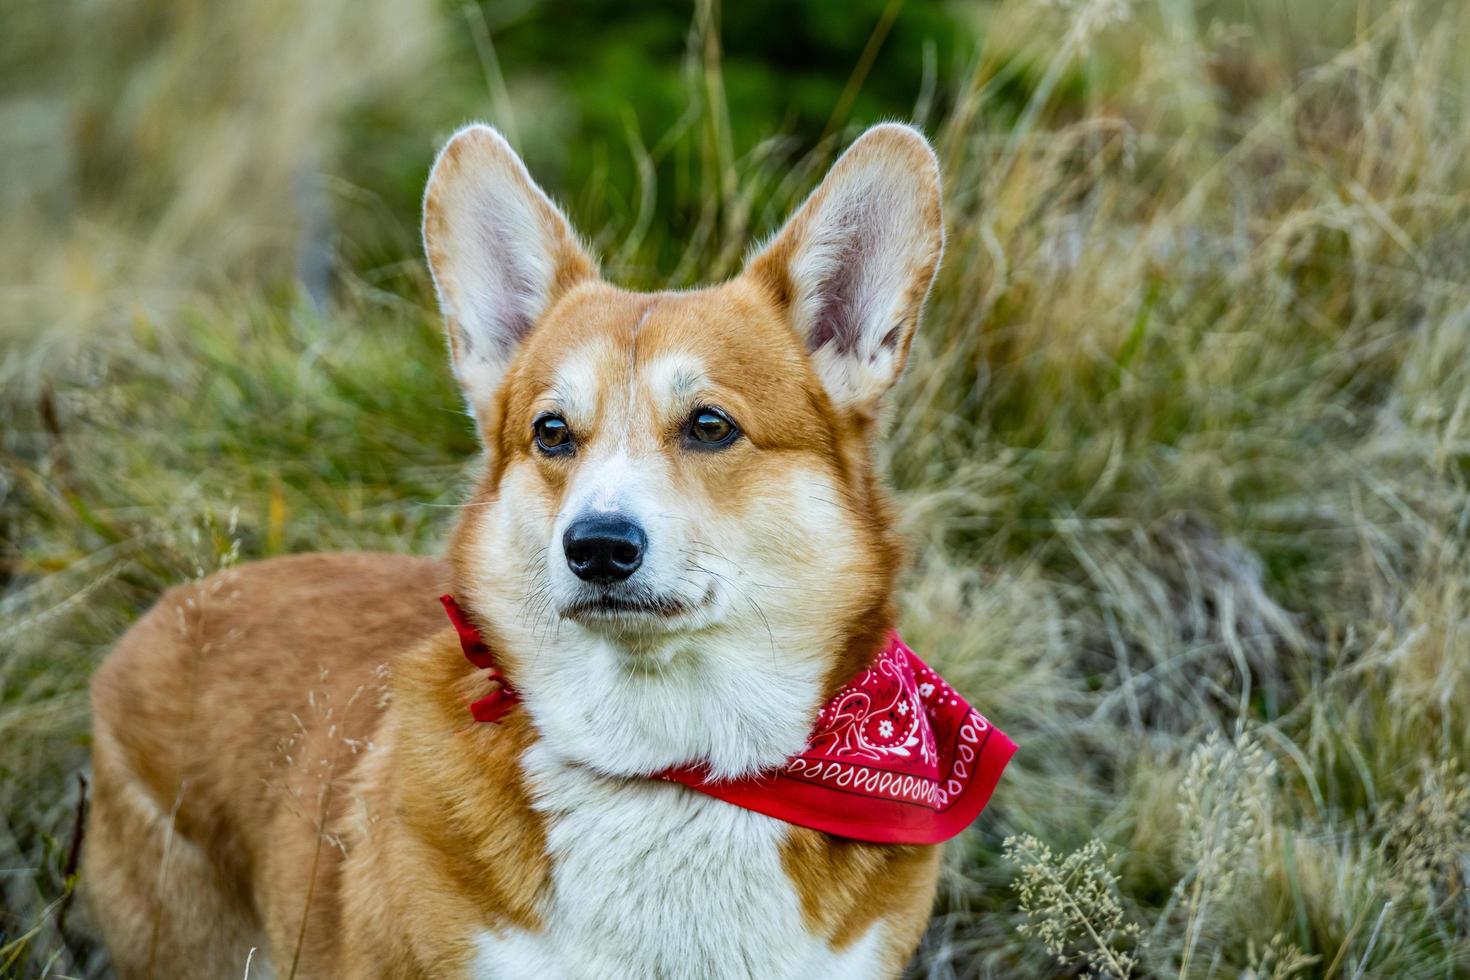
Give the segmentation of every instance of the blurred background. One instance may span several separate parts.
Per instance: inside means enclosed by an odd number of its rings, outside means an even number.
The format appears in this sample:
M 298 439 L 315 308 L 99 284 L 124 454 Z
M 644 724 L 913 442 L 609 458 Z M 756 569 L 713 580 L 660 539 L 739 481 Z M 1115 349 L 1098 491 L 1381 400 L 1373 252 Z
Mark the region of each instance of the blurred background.
M 596 247 L 609 277 L 635 287 L 688 286 L 729 276 L 863 124 L 911 119 L 933 137 L 945 170 L 950 245 L 882 454 L 913 550 L 903 598 L 905 635 L 1022 745 L 989 810 L 950 851 L 938 908 L 912 977 L 1456 977 L 1470 974 L 1470 270 L 1470 9 L 1426 0 L 894 0 L 613 3 L 609 0 L 236 0 L 10 0 L 0 32 L 0 976 L 107 976 L 74 890 L 88 746 L 87 679 L 112 642 L 166 587 L 245 559 L 329 547 L 434 553 L 452 519 L 477 447 L 450 378 L 417 235 L 419 194 L 437 144 L 470 118 L 498 124 Z

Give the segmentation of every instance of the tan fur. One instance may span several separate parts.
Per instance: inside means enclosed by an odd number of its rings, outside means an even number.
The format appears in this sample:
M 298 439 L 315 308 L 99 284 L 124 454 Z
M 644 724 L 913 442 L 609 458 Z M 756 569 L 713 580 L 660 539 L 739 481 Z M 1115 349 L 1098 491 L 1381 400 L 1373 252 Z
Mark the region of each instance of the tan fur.
M 316 845 L 350 798 L 344 788 L 357 757 L 352 743 L 374 736 L 385 681 L 376 671 L 392 657 L 443 628 L 432 600 L 449 576 L 441 563 L 395 555 L 310 555 L 270 561 L 222 572 L 196 585 L 171 590 L 124 638 L 93 680 L 95 790 L 90 816 L 84 882 L 122 976 L 221 976 L 224 961 L 236 972 L 252 944 L 294 956 L 308 887 L 323 896 L 334 892 L 335 853 Z M 309 948 L 328 958 L 335 929 L 308 930 Z M 329 902 L 314 903 L 310 927 L 331 918 Z
M 741 278 L 693 293 L 634 294 L 603 283 L 560 216 L 497 141 L 470 130 L 442 154 L 426 199 L 425 242 L 446 305 L 452 351 L 486 446 L 486 465 L 448 548 L 448 563 L 392 555 L 326 554 L 260 562 L 170 592 L 126 635 L 93 681 L 95 789 L 83 882 L 122 977 L 239 976 L 252 946 L 268 957 L 278 977 L 455 977 L 469 964 L 475 931 L 538 930 L 551 868 L 542 819 L 533 807 L 517 761 L 539 736 L 525 710 L 496 725 L 474 724 L 465 706 L 484 691 L 484 676 L 466 663 L 435 599 L 444 590 L 470 601 L 482 593 L 478 560 L 498 532 L 483 517 L 511 482 L 530 491 L 547 514 L 557 511 L 577 462 L 538 455 L 528 439 L 533 418 L 572 352 L 589 352 L 600 382 L 577 432 L 588 447 L 639 440 L 643 459 L 661 459 L 679 496 L 707 501 L 717 519 L 741 522 L 752 502 L 777 499 L 793 464 L 819 474 L 834 490 L 857 556 L 822 608 L 824 692 L 829 694 L 869 659 L 895 619 L 892 595 L 901 555 L 888 504 L 870 460 L 876 404 L 836 404 L 792 326 L 790 263 L 802 245 L 819 192 Z M 465 362 L 486 354 L 455 319 L 457 280 L 446 272 L 455 240 L 441 189 L 469 166 L 497 166 L 520 186 L 549 243 L 551 279 L 534 328 L 504 364 Z M 780 857 L 800 899 L 806 930 L 840 950 L 882 922 L 890 970 L 897 974 L 922 932 L 937 881 L 939 848 L 871 846 L 793 827 Z M 636 382 L 657 359 L 693 352 L 708 369 L 698 400 L 717 403 L 739 419 L 745 437 L 719 455 L 680 450 L 677 426 L 688 407 L 662 405 Z M 895 329 L 902 364 L 939 254 L 936 182 L 922 210 L 933 242 L 914 267 Z M 915 137 L 877 132 L 837 166 L 854 168 L 875 156 L 929 173 L 933 158 Z M 512 681 L 534 651 L 517 647 L 487 601 L 469 607 Z
M 856 940 L 878 921 L 885 921 L 891 926 L 888 939 L 889 967 L 896 973 L 901 970 L 920 938 L 935 896 L 941 849 L 937 847 L 873 845 L 839 839 L 805 828 L 793 828 L 783 852 L 783 864 L 798 889 L 809 931 L 829 937 L 838 949 Z

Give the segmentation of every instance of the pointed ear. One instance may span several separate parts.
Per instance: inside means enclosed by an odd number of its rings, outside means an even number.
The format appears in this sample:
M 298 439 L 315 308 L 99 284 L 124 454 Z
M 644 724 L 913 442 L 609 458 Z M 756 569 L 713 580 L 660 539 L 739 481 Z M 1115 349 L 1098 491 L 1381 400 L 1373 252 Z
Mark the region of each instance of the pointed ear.
M 480 416 L 490 401 L 517 346 L 561 294 L 578 282 L 597 276 L 596 266 L 579 245 L 572 226 L 530 176 L 517 154 L 494 128 L 477 123 L 458 130 L 441 151 L 431 171 L 425 192 L 423 227 L 424 245 L 448 331 L 454 370 L 471 408 Z
M 839 159 L 824 180 L 769 244 L 748 262 L 745 274 L 759 280 L 782 306 L 794 331 L 803 339 L 830 397 L 838 407 L 870 414 L 901 373 L 922 308 L 943 251 L 939 164 L 925 139 L 916 129 L 900 124 L 881 124 L 868 129 Z

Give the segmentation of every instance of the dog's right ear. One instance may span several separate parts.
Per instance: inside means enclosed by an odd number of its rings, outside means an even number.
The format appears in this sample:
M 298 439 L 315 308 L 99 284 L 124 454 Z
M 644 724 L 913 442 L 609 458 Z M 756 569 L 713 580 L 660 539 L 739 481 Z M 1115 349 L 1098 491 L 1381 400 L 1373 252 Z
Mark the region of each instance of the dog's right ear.
M 423 225 L 424 244 L 448 332 L 454 370 L 472 410 L 482 419 L 514 351 L 556 299 L 574 284 L 597 275 L 596 265 L 581 247 L 569 222 L 531 177 L 520 158 L 496 130 L 477 123 L 458 130 L 441 151 L 430 173 L 425 194 Z

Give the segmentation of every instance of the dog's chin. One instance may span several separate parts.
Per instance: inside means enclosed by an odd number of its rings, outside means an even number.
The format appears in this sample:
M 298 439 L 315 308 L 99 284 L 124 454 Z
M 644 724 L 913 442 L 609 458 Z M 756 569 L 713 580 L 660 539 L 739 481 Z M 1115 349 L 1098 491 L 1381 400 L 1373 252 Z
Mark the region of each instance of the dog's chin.
M 588 592 L 575 597 L 560 608 L 560 616 L 591 632 L 612 636 L 663 635 L 694 632 L 711 624 L 717 603 L 712 588 L 695 600 L 675 595 L 627 596 L 605 591 Z

